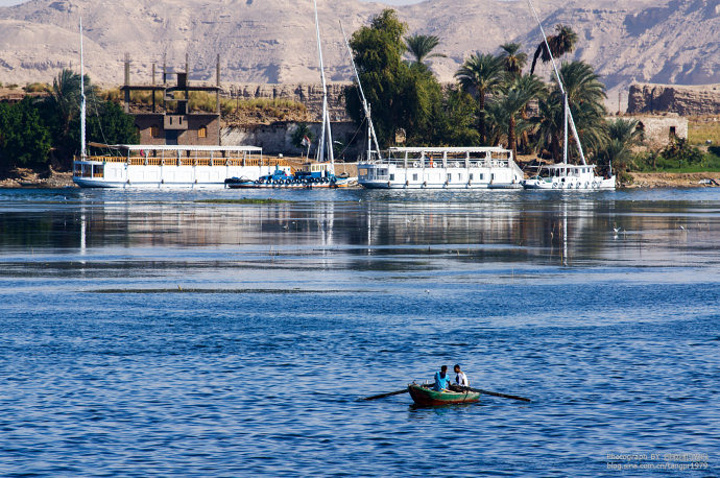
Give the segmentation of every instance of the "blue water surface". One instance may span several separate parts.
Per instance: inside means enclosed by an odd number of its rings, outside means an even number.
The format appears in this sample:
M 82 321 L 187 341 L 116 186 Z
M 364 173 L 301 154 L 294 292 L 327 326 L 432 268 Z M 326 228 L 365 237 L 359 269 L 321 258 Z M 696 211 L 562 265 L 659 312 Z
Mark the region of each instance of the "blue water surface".
M 716 189 L 627 191 L 601 193 L 302 191 L 250 191 L 244 196 L 288 200 L 277 204 L 226 204 L 200 201 L 239 198 L 236 191 L 91 191 L 67 190 L 0 190 L 0 476 L 478 476 L 558 477 L 633 476 L 719 476 L 720 406 L 720 200 Z M 474 387 L 531 398 L 529 403 L 483 395 L 481 404 L 416 409 L 407 393 L 373 401 L 356 401 L 361 397 L 403 389 L 409 382 L 429 380 L 440 365 L 461 363 Z

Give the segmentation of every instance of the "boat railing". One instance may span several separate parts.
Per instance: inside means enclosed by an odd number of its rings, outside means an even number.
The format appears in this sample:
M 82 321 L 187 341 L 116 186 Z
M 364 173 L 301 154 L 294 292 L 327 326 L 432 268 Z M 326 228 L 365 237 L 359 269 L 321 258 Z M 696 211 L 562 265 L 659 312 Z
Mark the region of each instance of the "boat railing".
M 435 168 L 506 168 L 511 164 L 511 160 L 507 158 L 482 158 L 460 159 L 452 159 L 432 158 L 427 157 L 423 158 L 385 158 L 381 160 L 376 160 L 361 162 L 360 165 L 368 165 L 387 166 L 391 165 L 402 168 L 426 169 Z
M 248 157 L 244 158 L 204 157 L 179 157 L 143 156 L 140 155 L 136 156 L 125 157 L 117 156 L 89 156 L 86 161 L 108 163 L 121 163 L 129 165 L 143 166 L 249 166 L 292 167 L 291 162 L 285 159 L 277 158 Z

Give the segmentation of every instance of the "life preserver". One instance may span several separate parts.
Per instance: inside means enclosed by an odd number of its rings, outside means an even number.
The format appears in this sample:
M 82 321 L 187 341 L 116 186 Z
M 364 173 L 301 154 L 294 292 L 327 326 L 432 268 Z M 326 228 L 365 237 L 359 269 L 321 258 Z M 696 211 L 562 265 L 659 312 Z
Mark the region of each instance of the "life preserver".
M 552 184 L 552 188 L 555 189 L 558 187 L 558 183 L 557 182 L 553 182 Z
M 424 181 L 422 184 L 423 187 L 427 187 L 427 181 Z
M 420 163 L 418 161 L 414 161 L 416 162 L 413 162 L 413 168 L 418 168 L 420 167 Z
M 587 189 L 588 189 L 589 185 L 589 182 L 587 181 L 586 180 L 584 188 Z
M 460 167 L 460 163 L 456 161 L 452 164 L 454 164 L 454 167 L 458 168 Z

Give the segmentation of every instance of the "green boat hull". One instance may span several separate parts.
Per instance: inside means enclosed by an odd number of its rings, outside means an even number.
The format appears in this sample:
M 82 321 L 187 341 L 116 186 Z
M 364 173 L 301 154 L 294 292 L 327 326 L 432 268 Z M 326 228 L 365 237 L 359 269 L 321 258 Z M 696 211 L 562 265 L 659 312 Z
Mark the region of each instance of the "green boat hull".
M 417 405 L 426 406 L 439 406 L 462 403 L 473 403 L 480 401 L 480 393 L 470 391 L 458 392 L 450 390 L 438 391 L 415 384 L 409 384 L 408 390 L 413 400 Z

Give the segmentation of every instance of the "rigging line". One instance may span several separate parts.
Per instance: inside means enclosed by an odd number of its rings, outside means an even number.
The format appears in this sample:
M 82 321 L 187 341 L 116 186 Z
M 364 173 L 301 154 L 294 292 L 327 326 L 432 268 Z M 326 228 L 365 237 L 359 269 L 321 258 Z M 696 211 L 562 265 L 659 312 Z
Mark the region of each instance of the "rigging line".
M 354 142 L 361 130 L 363 130 L 365 125 L 366 121 L 364 118 L 356 130 L 351 139 L 347 143 L 344 148 L 341 152 L 341 155 L 345 153 L 349 148 L 352 143 Z

